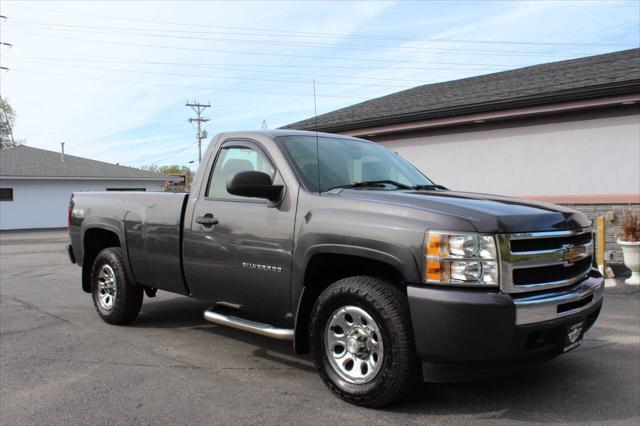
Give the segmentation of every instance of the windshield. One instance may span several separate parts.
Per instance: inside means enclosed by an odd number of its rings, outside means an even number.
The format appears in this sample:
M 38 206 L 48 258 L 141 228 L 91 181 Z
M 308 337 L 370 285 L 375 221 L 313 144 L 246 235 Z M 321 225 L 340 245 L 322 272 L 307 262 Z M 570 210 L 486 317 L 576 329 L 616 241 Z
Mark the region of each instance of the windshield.
M 424 185 L 428 186 L 434 184 L 408 162 L 387 148 L 377 143 L 359 140 L 323 137 L 317 137 L 319 149 L 316 148 L 316 136 L 285 136 L 276 138 L 280 143 L 307 189 L 314 192 L 325 191 L 333 188 L 355 186 L 362 189 L 395 190 Z M 378 182 L 370 186 L 357 185 L 365 182 Z M 318 171 L 318 149 L 320 159 L 319 174 Z M 318 174 L 321 178 L 318 186 Z

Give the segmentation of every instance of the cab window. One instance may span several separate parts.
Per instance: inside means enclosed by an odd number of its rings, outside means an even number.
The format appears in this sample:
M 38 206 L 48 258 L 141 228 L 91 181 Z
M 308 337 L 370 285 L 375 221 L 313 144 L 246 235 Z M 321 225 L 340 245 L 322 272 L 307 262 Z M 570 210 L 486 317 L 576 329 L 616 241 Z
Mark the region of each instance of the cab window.
M 273 180 L 275 173 L 275 169 L 264 153 L 255 149 L 244 146 L 231 146 L 222 148 L 217 158 L 209 184 L 209 189 L 207 195 L 210 198 L 236 199 L 246 197 L 239 197 L 228 193 L 226 189 L 226 185 L 229 180 L 238 173 L 244 171 L 260 171 L 268 174 Z

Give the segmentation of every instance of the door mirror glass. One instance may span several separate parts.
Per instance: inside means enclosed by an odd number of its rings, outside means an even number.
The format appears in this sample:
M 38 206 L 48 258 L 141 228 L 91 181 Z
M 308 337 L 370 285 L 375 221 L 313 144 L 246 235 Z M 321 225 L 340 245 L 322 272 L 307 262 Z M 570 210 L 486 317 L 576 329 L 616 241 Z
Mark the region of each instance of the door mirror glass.
M 236 174 L 227 182 L 226 187 L 228 193 L 233 195 L 246 197 L 263 198 L 272 201 L 277 201 L 280 197 L 283 189 L 283 185 L 273 185 L 271 177 L 266 173 L 258 171 L 253 171 L 243 171 Z

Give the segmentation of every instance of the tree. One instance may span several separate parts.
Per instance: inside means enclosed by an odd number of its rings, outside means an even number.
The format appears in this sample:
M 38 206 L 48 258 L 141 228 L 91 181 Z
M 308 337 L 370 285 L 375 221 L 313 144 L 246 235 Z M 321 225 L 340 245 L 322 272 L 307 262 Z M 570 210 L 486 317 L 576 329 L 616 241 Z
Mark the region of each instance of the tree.
M 10 104 L 6 101 L 0 97 L 0 149 L 12 147 L 16 145 L 14 140 L 12 131 L 15 120 L 15 113 L 13 109 Z
M 179 192 L 188 190 L 191 186 L 191 184 L 193 177 L 193 173 L 187 166 L 174 165 L 160 166 L 153 164 L 148 166 L 143 167 L 143 169 L 152 172 L 161 174 L 166 176 L 169 175 L 185 175 L 186 179 L 186 186 L 167 186 L 165 183 L 164 191 Z

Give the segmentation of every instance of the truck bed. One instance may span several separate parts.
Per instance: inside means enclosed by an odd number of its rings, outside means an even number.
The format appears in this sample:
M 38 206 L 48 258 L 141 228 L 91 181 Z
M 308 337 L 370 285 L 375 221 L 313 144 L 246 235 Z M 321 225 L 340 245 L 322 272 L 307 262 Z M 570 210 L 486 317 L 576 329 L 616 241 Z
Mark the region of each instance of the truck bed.
M 177 293 L 188 294 L 183 276 L 181 239 L 183 227 L 183 214 L 188 194 L 184 193 L 98 192 L 79 192 L 73 194 L 70 227 L 74 251 L 77 258 L 82 259 L 83 254 L 76 251 L 81 247 L 86 233 L 97 229 L 115 232 L 126 250 L 126 254 L 133 278 L 138 283 Z

